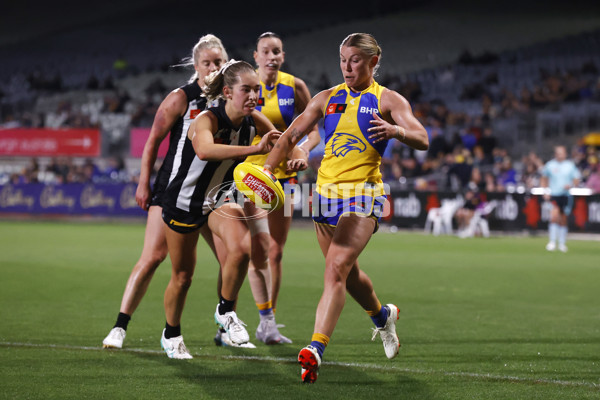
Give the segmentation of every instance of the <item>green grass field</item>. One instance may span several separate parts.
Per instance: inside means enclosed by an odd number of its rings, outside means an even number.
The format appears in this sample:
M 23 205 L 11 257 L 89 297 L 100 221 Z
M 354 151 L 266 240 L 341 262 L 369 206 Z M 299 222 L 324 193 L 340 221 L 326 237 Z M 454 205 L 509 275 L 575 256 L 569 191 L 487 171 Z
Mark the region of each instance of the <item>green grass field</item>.
M 123 350 L 101 350 L 101 342 L 114 323 L 126 280 L 141 250 L 144 226 L 137 224 L 110 224 L 1 221 L 0 226 L 0 399 L 110 399 L 114 398 L 273 399 L 307 398 L 336 399 L 600 399 L 600 242 L 569 241 L 569 254 L 545 252 L 545 237 L 505 237 L 463 240 L 453 237 L 433 237 L 415 233 L 377 233 L 360 258 L 362 267 L 370 276 L 382 302 L 395 302 L 402 310 L 398 326 L 402 347 L 396 360 L 386 360 L 380 341 L 371 342 L 371 321 L 350 297 L 328 348 L 316 385 L 301 385 L 296 360 L 298 350 L 310 341 L 316 305 L 322 289 L 323 259 L 311 229 L 292 229 L 284 261 L 284 280 L 277 314 L 278 322 L 286 325 L 281 332 L 295 341 L 293 345 L 266 346 L 259 343 L 256 350 L 219 348 L 213 344 L 217 265 L 204 243 L 199 244 L 199 260 L 181 324 L 186 343 L 195 358 L 189 361 L 170 360 L 161 352 L 159 341 L 164 323 L 162 298 L 170 272 L 169 261 L 159 268 L 142 304 L 131 321 Z M 259 318 L 247 284 L 243 286 L 237 310 L 252 336 Z

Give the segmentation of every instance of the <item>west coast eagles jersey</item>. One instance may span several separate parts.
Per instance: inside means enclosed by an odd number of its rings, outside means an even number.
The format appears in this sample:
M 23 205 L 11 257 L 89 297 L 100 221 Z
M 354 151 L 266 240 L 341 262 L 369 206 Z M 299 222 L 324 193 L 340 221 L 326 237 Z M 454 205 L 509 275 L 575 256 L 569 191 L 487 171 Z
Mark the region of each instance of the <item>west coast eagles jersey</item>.
M 256 109 L 262 113 L 272 122 L 276 129 L 282 132 L 290 125 L 294 117 L 295 105 L 295 76 L 279 71 L 276 82 L 273 86 L 268 86 L 261 81 L 259 99 Z M 295 173 L 289 175 L 285 173 L 287 160 L 285 158 L 273 171 L 274 175 L 279 179 L 295 176 Z M 255 155 L 247 157 L 246 161 L 255 163 L 263 166 L 267 158 L 268 154 L 264 155 Z M 258 143 L 261 138 L 257 135 L 252 144 L 254 145 Z
M 318 172 L 317 191 L 327 197 L 342 197 L 353 196 L 361 191 L 371 191 L 374 196 L 383 195 L 383 184 L 380 169 L 381 158 L 389 140 L 385 140 L 375 143 L 367 137 L 371 134 L 366 130 L 371 127 L 370 121 L 374 119 L 373 112 L 381 117 L 380 103 L 381 95 L 385 88 L 374 81 L 368 88 L 359 93 L 352 92 L 345 83 L 337 86 L 333 89 L 324 109 L 325 153 Z

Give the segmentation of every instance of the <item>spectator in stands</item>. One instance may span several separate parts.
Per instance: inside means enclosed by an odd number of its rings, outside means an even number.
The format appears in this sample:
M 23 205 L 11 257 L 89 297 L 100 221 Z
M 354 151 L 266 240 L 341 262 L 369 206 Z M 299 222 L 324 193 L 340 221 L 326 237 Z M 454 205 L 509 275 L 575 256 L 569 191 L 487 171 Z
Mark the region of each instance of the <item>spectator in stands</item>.
M 586 182 L 586 186 L 591 189 L 594 194 L 599 194 L 600 192 L 600 164 L 596 159 L 596 163 L 592 164 L 591 172 Z
M 81 169 L 81 180 L 86 183 L 99 182 L 102 180 L 102 174 L 100 170 L 91 159 L 87 159 Z
M 486 187 L 485 181 L 481 172 L 481 170 L 477 167 L 473 167 L 471 175 L 471 178 L 468 184 L 468 189 L 471 191 L 476 192 L 480 192 L 485 191 Z
M 485 191 L 485 192 L 489 193 L 496 192 L 497 190 L 496 183 L 496 179 L 494 175 L 491 171 L 489 171 L 484 173 Z
M 497 140 L 493 133 L 492 128 L 488 126 L 489 127 L 484 127 L 481 138 L 479 139 L 478 144 L 481 148 L 483 152 L 486 162 L 486 164 L 491 164 L 494 162 L 493 155 L 494 150 L 497 146 Z
M 472 154 L 473 154 L 472 159 L 473 157 L 473 166 L 476 167 L 480 167 L 485 166 L 490 164 L 488 159 L 486 158 L 482 148 L 480 145 L 476 145 L 473 149 Z
M 497 179 L 497 191 L 505 191 L 509 187 L 517 185 L 517 180 L 516 171 L 513 167 L 511 158 L 509 156 L 505 156 L 500 163 L 499 168 Z
M 464 193 L 464 202 L 461 208 L 458 209 L 454 217 L 457 223 L 457 228 L 459 233 L 468 227 L 470 222 L 473 217 L 475 211 L 480 204 L 481 200 L 479 193 L 473 190 L 469 189 Z
M 519 181 L 523 183 L 527 189 L 531 189 L 540 185 L 540 173 L 543 163 L 541 159 L 534 152 L 530 152 L 522 158 L 522 166 L 521 177 Z
M 433 119 L 436 123 L 437 126 L 431 126 L 429 130 L 430 140 L 430 146 L 428 152 L 428 156 L 433 159 L 444 157 L 448 152 L 448 144 L 444 136 L 444 134 L 439 124 L 438 120 Z
M 468 163 L 464 153 L 461 151 L 454 151 L 454 153 L 447 156 L 446 160 L 448 165 L 446 187 L 452 190 L 460 190 L 467 187 L 471 177 L 472 165 Z

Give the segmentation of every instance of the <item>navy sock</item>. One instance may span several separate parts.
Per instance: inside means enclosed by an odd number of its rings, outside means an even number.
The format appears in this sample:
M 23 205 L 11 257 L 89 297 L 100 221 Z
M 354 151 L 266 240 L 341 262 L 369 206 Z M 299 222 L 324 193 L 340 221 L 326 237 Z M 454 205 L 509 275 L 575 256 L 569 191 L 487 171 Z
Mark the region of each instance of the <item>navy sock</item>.
M 165 338 L 168 339 L 182 335 L 181 334 L 181 329 L 180 325 L 174 326 L 170 326 L 167 322 L 165 325 Z
M 372 320 L 376 326 L 376 327 L 381 328 L 385 327 L 389 313 L 388 307 L 384 306 L 383 306 L 378 314 L 375 315 L 371 317 Z
M 312 341 L 311 344 L 312 347 L 316 348 L 318 353 L 322 360 L 323 357 L 323 354 L 325 350 L 325 344 L 321 342 L 317 341 Z
M 219 315 L 223 315 L 228 312 L 234 311 L 235 301 L 236 300 L 228 300 L 221 296 L 220 295 L 219 310 Z
M 124 329 L 125 331 L 131 318 L 132 317 L 127 314 L 120 312 L 117 319 L 116 323 L 114 327 L 118 327 Z

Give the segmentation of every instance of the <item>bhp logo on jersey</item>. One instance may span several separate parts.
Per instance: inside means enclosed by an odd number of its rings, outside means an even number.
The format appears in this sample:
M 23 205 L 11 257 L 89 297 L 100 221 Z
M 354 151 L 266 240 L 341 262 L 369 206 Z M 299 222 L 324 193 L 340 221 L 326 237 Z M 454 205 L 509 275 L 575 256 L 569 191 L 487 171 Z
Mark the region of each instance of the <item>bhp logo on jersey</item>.
M 371 115 L 374 113 L 378 113 L 378 108 L 374 108 L 363 106 L 362 105 L 359 109 L 359 113 L 362 113 Z
M 293 98 L 289 98 L 287 99 L 279 99 L 279 106 L 290 106 L 294 105 L 294 100 Z
M 269 204 L 272 202 L 275 197 L 275 192 L 267 185 L 262 181 L 251 174 L 247 174 L 242 180 L 248 187 L 266 203 Z
M 326 115 L 334 114 L 339 113 L 344 113 L 347 107 L 347 104 L 339 103 L 333 103 L 329 104 L 326 110 Z

